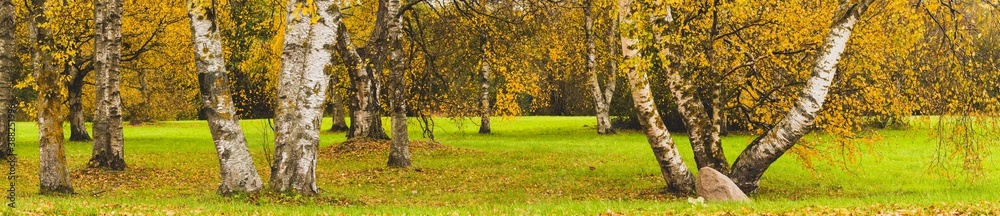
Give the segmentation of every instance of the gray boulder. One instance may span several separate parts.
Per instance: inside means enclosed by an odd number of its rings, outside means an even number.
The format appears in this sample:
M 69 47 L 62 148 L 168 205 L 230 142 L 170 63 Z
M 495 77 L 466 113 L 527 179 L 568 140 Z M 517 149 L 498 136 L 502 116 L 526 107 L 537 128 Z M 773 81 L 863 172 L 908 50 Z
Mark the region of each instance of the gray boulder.
M 708 201 L 739 202 L 749 202 L 751 201 L 729 177 L 709 167 L 700 168 L 696 182 L 696 189 L 697 195 L 704 198 Z

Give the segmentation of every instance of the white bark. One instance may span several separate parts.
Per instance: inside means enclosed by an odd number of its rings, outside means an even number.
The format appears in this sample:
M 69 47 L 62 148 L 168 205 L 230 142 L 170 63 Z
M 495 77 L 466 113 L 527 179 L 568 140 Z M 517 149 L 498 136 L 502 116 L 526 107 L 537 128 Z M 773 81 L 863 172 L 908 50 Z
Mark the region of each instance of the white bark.
M 682 194 L 690 193 L 694 188 L 694 180 L 693 176 L 684 163 L 677 149 L 656 108 L 649 84 L 649 79 L 643 68 L 639 68 L 633 64 L 628 66 L 628 77 L 634 103 L 638 113 L 638 117 L 648 141 L 659 164 L 664 179 L 668 184 L 668 190 L 674 192 Z M 627 60 L 641 58 L 638 52 L 637 40 L 622 35 L 621 40 L 623 57 Z M 631 22 L 631 0 L 619 0 L 619 20 L 623 23 Z
M 388 163 L 388 167 L 406 168 L 411 165 L 410 153 L 408 145 L 409 141 L 406 108 L 405 64 L 402 47 L 402 16 L 397 16 L 401 5 L 399 0 L 384 0 L 389 17 L 388 35 L 390 72 L 391 98 L 391 104 L 393 113 L 392 122 L 392 143 Z
M 665 34 L 674 30 L 675 26 L 671 26 L 673 18 L 668 16 L 662 19 L 654 19 L 654 25 L 660 26 L 665 32 L 653 32 L 656 43 L 660 45 L 659 52 L 671 63 L 662 67 L 666 74 L 666 81 L 671 92 L 678 111 L 681 115 L 687 130 L 688 137 L 692 146 L 698 168 L 710 167 L 721 172 L 728 172 L 729 168 L 721 144 L 718 128 L 706 110 L 694 84 L 681 74 L 683 58 L 682 49 L 668 41 Z
M 484 58 L 481 60 L 480 77 L 481 86 L 480 87 L 480 113 L 481 121 L 479 133 L 482 134 L 491 134 L 491 124 L 490 117 L 492 113 L 490 102 L 490 96 L 489 92 L 490 86 L 490 75 L 491 71 L 490 64 L 488 60 Z
M 802 136 L 809 132 L 809 128 L 813 123 L 817 113 L 823 106 L 830 86 L 836 74 L 836 66 L 847 45 L 854 27 L 872 0 L 864 0 L 857 3 L 842 1 L 835 18 L 835 22 L 828 33 L 812 70 L 812 74 L 793 107 L 777 125 L 755 140 L 746 148 L 736 160 L 730 175 L 736 184 L 745 192 L 753 192 L 758 188 L 760 178 L 770 165 L 788 150 L 794 146 Z
M 124 145 L 122 127 L 121 102 L 119 86 L 119 65 L 121 58 L 121 26 L 122 4 L 121 0 L 95 0 L 95 35 L 94 66 L 97 90 L 95 104 L 96 108 L 95 113 L 93 154 L 88 164 L 90 168 L 106 168 L 114 170 L 124 170 L 126 166 L 124 159 Z
M 593 29 L 594 21 L 592 15 L 592 0 L 586 0 L 584 7 L 584 21 L 585 43 L 587 51 L 586 60 L 586 70 L 588 74 L 588 81 L 591 88 L 591 94 L 594 100 L 595 114 L 597 121 L 597 130 L 598 134 L 613 134 L 614 132 L 611 125 L 609 112 L 610 102 L 610 94 L 604 94 L 610 92 L 603 92 L 600 84 L 598 74 L 596 68 L 596 48 Z M 607 83 L 613 83 L 615 74 L 610 74 Z
M 219 193 L 225 195 L 243 192 L 254 192 L 260 190 L 262 182 L 254 165 L 248 149 L 246 139 L 240 125 L 231 96 L 223 55 L 223 50 L 212 7 L 207 0 L 188 0 L 188 10 L 192 32 L 196 65 L 199 75 L 201 98 L 219 158 L 221 177 L 221 183 L 218 189 Z
M 350 110 L 351 124 L 347 134 L 347 138 L 378 139 L 389 139 L 381 127 L 381 120 L 378 112 L 379 106 L 377 103 L 378 92 L 377 79 L 367 66 L 370 62 L 364 58 L 359 54 L 358 49 L 352 42 L 349 32 L 340 19 L 333 20 L 334 24 L 341 27 L 336 30 L 337 36 L 336 48 L 345 62 L 354 91 L 350 98 Z
M 325 73 L 330 64 L 338 26 L 336 20 L 340 20 L 339 8 L 329 0 L 309 0 L 289 1 L 287 22 L 282 60 L 282 70 L 279 78 L 278 101 L 275 117 L 275 152 L 270 184 L 273 190 L 281 192 L 296 192 L 308 195 L 318 194 L 318 188 L 315 182 L 315 169 L 319 143 L 323 108 L 330 79 Z M 314 9 L 315 13 L 309 13 L 302 7 Z

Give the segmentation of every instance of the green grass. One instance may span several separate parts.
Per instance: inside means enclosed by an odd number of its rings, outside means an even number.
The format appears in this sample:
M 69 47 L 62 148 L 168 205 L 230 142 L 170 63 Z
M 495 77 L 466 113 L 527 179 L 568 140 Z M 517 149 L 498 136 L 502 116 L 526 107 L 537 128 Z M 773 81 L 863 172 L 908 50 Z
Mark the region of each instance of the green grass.
M 925 129 L 878 131 L 883 140 L 860 152 L 854 163 L 820 160 L 812 171 L 790 154 L 777 161 L 764 176 L 759 193 L 751 196 L 755 202 L 747 204 L 708 203 L 704 206 L 689 204 L 686 198 L 660 194 L 664 184 L 644 136 L 635 132 L 622 132 L 616 135 L 600 136 L 594 133 L 592 117 L 520 117 L 513 120 L 494 120 L 494 135 L 479 135 L 473 121 L 456 122 L 438 118 L 437 141 L 451 148 L 443 149 L 413 148 L 413 164 L 420 169 L 398 170 L 384 168 L 387 152 L 333 154 L 333 148 L 345 139 L 342 133 L 324 133 L 317 168 L 317 183 L 323 193 L 318 197 L 298 197 L 271 193 L 225 198 L 214 194 L 219 177 L 217 160 L 209 131 L 204 121 L 161 122 L 154 125 L 125 126 L 126 158 L 130 170 L 122 172 L 88 171 L 84 167 L 92 152 L 89 142 L 66 142 L 66 152 L 77 194 L 65 196 L 38 196 L 38 162 L 37 127 L 32 122 L 18 122 L 16 152 L 20 156 L 17 213 L 74 214 L 126 213 L 161 214 L 316 214 L 335 213 L 358 214 L 524 214 L 591 215 L 609 212 L 630 214 L 697 213 L 726 212 L 740 214 L 755 212 L 784 213 L 834 213 L 899 211 L 905 213 L 929 214 L 952 211 L 992 214 L 1000 214 L 1000 182 L 997 157 L 988 158 L 985 177 L 976 182 L 953 180 L 927 172 L 936 150 Z M 266 183 L 269 173 L 264 145 L 270 146 L 271 136 L 264 121 L 251 120 L 242 122 L 257 166 Z M 748 136 L 724 137 L 728 157 L 731 162 L 752 137 Z M 690 147 L 685 136 L 674 136 L 690 168 L 694 168 Z M 419 129 L 412 122 L 411 137 L 420 138 Z M 811 136 L 813 142 L 827 142 L 823 136 Z M 329 128 L 328 118 L 323 128 Z

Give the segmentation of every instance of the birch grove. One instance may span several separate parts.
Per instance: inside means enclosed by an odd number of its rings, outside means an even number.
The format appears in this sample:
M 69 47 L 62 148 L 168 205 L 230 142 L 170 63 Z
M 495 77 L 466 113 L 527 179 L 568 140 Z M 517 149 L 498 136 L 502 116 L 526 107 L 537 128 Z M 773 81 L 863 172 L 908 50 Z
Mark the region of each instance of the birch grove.
M 843 0 L 835 13 L 834 23 L 820 48 L 820 54 L 813 64 L 812 74 L 798 98 L 794 106 L 778 124 L 752 142 L 736 160 L 728 174 L 737 185 L 746 193 L 754 192 L 758 187 L 760 178 L 770 165 L 795 145 L 802 136 L 808 133 L 818 112 L 822 107 L 830 86 L 836 73 L 836 66 L 846 47 L 854 26 L 872 1 L 863 1 L 855 3 Z M 691 79 L 682 75 L 680 62 L 684 62 L 685 54 L 681 53 L 684 48 L 674 43 L 670 34 L 678 28 L 673 22 L 671 7 L 661 8 L 653 5 L 652 9 L 662 11 L 651 18 L 654 40 L 661 60 L 669 64 L 664 64 L 662 70 L 666 72 L 666 82 L 684 122 L 688 129 L 688 138 L 691 142 L 698 168 L 708 167 L 725 172 L 730 170 L 721 146 L 719 115 L 707 111 Z M 663 152 L 676 152 L 672 139 L 663 126 L 648 89 L 648 80 L 644 73 L 636 73 L 635 65 L 643 62 L 634 60 L 628 72 L 634 101 L 640 120 L 655 153 L 659 155 Z M 684 194 L 692 189 L 680 189 L 678 185 L 687 185 L 692 182 L 690 173 L 677 154 L 666 154 L 673 157 L 658 157 L 669 189 Z M 623 54 L 627 61 L 639 57 L 638 52 L 629 45 L 636 45 L 635 40 L 622 36 Z M 634 22 L 628 19 L 631 2 L 627 0 L 620 0 L 621 23 Z M 669 158 L 678 162 L 665 163 Z
M 350 151 L 379 154 L 372 163 L 405 177 L 438 171 L 418 163 L 427 158 L 430 166 L 440 165 L 435 151 L 477 146 L 465 141 L 500 140 L 527 131 L 533 136 L 565 138 L 583 133 L 611 149 L 634 144 L 635 129 L 650 147 L 666 192 L 685 197 L 705 188 L 696 177 L 704 168 L 722 183 L 732 181 L 726 192 L 747 194 L 772 191 L 781 184 L 764 176 L 776 161 L 789 154 L 807 168 L 833 161 L 847 165 L 868 154 L 864 149 L 882 142 L 879 130 L 913 128 L 919 116 L 934 116 L 927 139 L 937 143 L 930 169 L 952 178 L 957 169 L 977 180 L 988 170 L 990 149 L 996 147 L 1000 112 L 1000 42 L 999 3 L 980 1 L 837 0 L 833 2 L 748 0 L 744 1 L 579 0 L 555 1 L 458 0 L 450 1 L 404 0 L 351 1 L 333 0 L 208 0 L 146 1 L 105 0 L 71 1 L 34 0 L 24 1 L 0 0 L 0 108 L 16 107 L 11 116 L 0 114 L 0 136 L 22 137 L 8 132 L 29 125 L 38 127 L 38 159 L 39 193 L 46 194 L 75 193 L 71 178 L 85 178 L 76 189 L 90 190 L 95 182 L 115 184 L 96 175 L 133 175 L 148 170 L 149 159 L 132 153 L 150 149 L 144 132 L 170 121 L 206 120 L 205 147 L 210 133 L 219 167 L 217 194 L 228 196 L 261 192 L 320 195 L 330 172 L 354 176 L 356 170 L 329 170 L 324 164 L 352 164 Z M 0 139 L 0 159 L 13 154 L 8 139 Z M 9 129 L 11 123 L 31 120 L 37 123 Z M 648 176 L 647 170 L 638 169 L 629 175 Z M 523 120 L 519 116 L 559 116 Z M 578 122 L 547 121 L 564 117 Z M 435 130 L 448 134 L 436 141 Z M 558 128 L 559 132 L 541 131 L 537 128 Z M 599 166 L 583 164 L 598 174 Z M 324 126 L 326 112 L 333 118 Z M 130 142 L 127 162 L 125 140 Z

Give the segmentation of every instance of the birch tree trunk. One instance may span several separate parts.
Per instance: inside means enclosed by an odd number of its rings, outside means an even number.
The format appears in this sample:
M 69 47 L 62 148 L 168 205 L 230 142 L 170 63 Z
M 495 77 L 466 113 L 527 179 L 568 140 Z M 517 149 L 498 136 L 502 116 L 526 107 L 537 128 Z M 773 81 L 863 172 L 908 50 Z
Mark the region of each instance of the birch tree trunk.
M 645 70 L 634 64 L 630 64 L 627 69 L 629 82 L 632 92 L 632 97 L 636 108 L 638 117 L 648 141 L 659 164 L 664 179 L 668 184 L 667 190 L 675 193 L 684 194 L 692 192 L 694 188 L 694 177 L 683 161 L 668 131 L 664 125 L 656 106 L 649 84 L 649 80 Z M 625 60 L 641 58 L 637 45 L 637 40 L 622 35 L 621 39 L 622 53 Z M 619 21 L 624 23 L 631 22 L 631 0 L 619 0 Z
M 362 82 L 355 87 L 367 86 L 366 91 L 356 90 L 358 100 L 365 99 L 364 106 L 358 106 L 357 109 L 367 109 L 362 113 L 367 115 L 365 121 L 364 125 L 359 125 L 358 130 L 352 128 L 348 138 L 357 137 L 362 137 L 367 139 L 388 140 L 390 139 L 382 127 L 381 111 L 382 108 L 380 99 L 382 88 L 382 79 L 380 78 L 385 67 L 384 63 L 388 61 L 387 57 L 389 50 L 389 29 L 393 19 L 397 16 L 393 11 L 398 11 L 398 6 L 394 9 L 390 8 L 390 4 L 385 2 L 387 0 L 380 0 L 379 7 L 377 10 L 375 24 L 369 37 L 369 42 L 364 53 L 360 53 L 360 61 L 350 61 L 360 63 L 357 67 L 366 68 L 355 72 L 363 72 L 367 74 L 352 75 L 352 82 Z M 344 33 L 340 36 L 349 37 L 345 28 Z M 353 52 L 358 53 L 357 49 L 353 48 L 348 48 L 354 50 Z
M 864 0 L 854 3 L 845 0 L 841 2 L 837 12 L 834 17 L 835 21 L 826 37 L 813 67 L 811 76 L 791 109 L 778 124 L 756 139 L 744 150 L 736 160 L 729 175 L 736 184 L 745 192 L 750 193 L 757 189 L 761 177 L 768 167 L 788 150 L 794 146 L 802 136 L 809 132 L 809 128 L 814 122 L 817 113 L 823 106 L 831 84 L 836 74 L 836 66 L 842 54 L 846 48 L 854 27 L 872 0 Z
M 331 76 L 330 91 L 329 93 L 331 98 L 332 114 L 332 120 L 333 124 L 329 131 L 334 132 L 345 132 L 349 129 L 345 120 L 346 115 L 345 110 L 345 105 L 343 99 L 336 89 L 339 84 L 339 79 L 335 76 Z
M 366 61 L 362 59 L 351 39 L 347 27 L 337 28 L 337 47 L 338 51 L 342 57 L 348 70 L 349 76 L 353 89 L 353 93 L 350 99 L 350 118 L 351 116 L 350 128 L 347 134 L 348 139 L 357 137 L 362 138 L 370 137 L 371 128 L 372 126 L 369 120 L 373 114 L 368 109 L 370 102 L 372 83 L 366 67 Z
M 83 73 L 74 67 L 70 66 L 70 73 L 73 77 L 67 86 L 68 96 L 69 113 L 68 117 L 70 121 L 71 133 L 69 140 L 72 141 L 92 141 L 92 140 L 86 128 L 84 114 L 83 116 L 82 95 L 82 90 L 85 73 Z
M 680 64 L 685 56 L 679 52 L 683 49 L 667 40 L 666 32 L 657 31 L 653 33 L 657 44 L 661 45 L 659 49 L 660 55 L 669 58 L 670 64 L 662 68 L 666 73 L 666 81 L 678 110 L 687 129 L 687 133 L 693 150 L 698 168 L 709 167 L 724 173 L 729 170 L 728 163 L 721 145 L 721 140 L 719 136 L 719 131 L 698 95 L 698 90 L 688 77 L 683 77 L 680 70 L 684 67 Z M 669 12 L 670 8 L 668 8 L 667 18 L 655 20 L 653 24 L 663 27 L 653 29 L 663 29 L 668 32 L 673 31 L 672 18 Z
M 34 17 L 31 28 L 34 42 L 33 61 L 38 90 L 37 104 L 38 112 L 37 118 L 39 127 L 40 167 L 39 177 L 40 181 L 40 193 L 44 194 L 61 193 L 73 193 L 73 189 L 65 155 L 64 144 L 62 103 L 63 99 L 59 73 L 54 66 L 54 60 L 50 53 L 45 51 L 53 46 L 50 30 L 38 26 L 48 21 L 44 13 L 47 9 L 45 5 L 46 0 L 32 0 L 34 7 L 33 13 Z
M 95 119 L 95 125 L 100 126 L 94 128 L 95 137 L 92 157 L 87 166 L 91 168 L 106 168 L 114 170 L 124 170 L 126 166 L 124 159 L 124 146 L 122 128 L 121 101 L 119 87 L 119 66 L 121 54 L 121 24 L 122 0 L 95 0 L 95 38 L 94 61 L 97 89 Z
M 339 26 L 340 15 L 339 8 L 329 0 L 297 0 L 290 1 L 287 8 L 288 14 L 282 58 L 282 70 L 279 78 L 278 101 L 275 113 L 275 145 L 274 160 L 272 164 L 270 185 L 275 192 L 295 192 L 306 195 L 314 195 L 318 193 L 318 188 L 315 182 L 315 169 L 319 143 L 323 108 L 330 79 L 325 73 L 331 62 L 333 54 L 332 48 L 337 39 L 336 32 Z M 316 12 L 309 13 L 310 9 Z
M 0 110 L 3 110 L 0 114 L 0 159 L 6 159 L 10 153 L 9 140 L 5 139 L 9 134 L 9 124 L 11 120 L 7 114 L 8 109 L 10 109 L 13 98 L 12 86 L 13 82 L 13 74 L 17 66 L 17 53 L 15 43 L 16 30 L 15 17 L 15 8 L 11 0 L 0 0 Z
M 594 32 L 593 28 L 594 22 L 592 15 L 592 0 L 584 0 L 584 20 L 585 44 L 587 49 L 586 62 L 586 70 L 589 76 L 589 84 L 591 88 L 591 93 L 594 100 L 595 113 L 597 120 L 597 134 L 613 134 L 615 133 L 611 125 L 609 112 L 610 102 L 610 98 L 605 98 L 605 93 L 602 89 L 596 69 L 596 46 L 594 40 Z M 608 83 L 613 83 L 614 74 L 610 74 Z
M 491 70 L 489 61 L 484 57 L 481 61 L 480 76 L 480 80 L 481 84 L 480 89 L 481 92 L 480 97 L 480 112 L 481 122 L 479 132 L 481 134 L 490 134 L 491 132 L 490 117 L 492 113 L 490 102 L 490 96 L 489 92 L 490 86 L 490 76 Z
M 359 54 L 358 49 L 353 43 L 348 30 L 346 27 L 336 28 L 337 38 L 336 47 L 344 61 L 348 71 L 353 90 L 353 94 L 350 99 L 350 115 L 351 119 L 349 132 L 347 134 L 348 138 L 384 139 L 389 139 L 381 125 L 381 119 L 378 112 L 377 95 L 378 87 L 375 82 L 376 79 L 370 71 L 368 65 L 370 62 L 364 58 Z M 337 26 L 344 26 L 340 20 L 335 20 Z
M 618 62 L 621 56 L 621 49 L 620 44 L 615 42 L 620 42 L 620 38 L 618 22 L 617 18 L 612 18 L 608 21 L 611 23 L 606 34 L 607 44 L 610 55 L 607 62 L 609 79 L 606 82 L 606 86 L 604 89 L 604 98 L 606 105 L 608 118 L 610 123 L 610 106 L 616 90 L 619 75 L 618 74 Z M 609 126 L 609 129 L 613 132 L 613 126 Z
M 188 12 L 191 25 L 197 69 L 199 74 L 202 108 L 207 118 L 219 159 L 220 166 L 221 182 L 217 192 L 223 195 L 230 195 L 236 193 L 255 192 L 261 189 L 262 182 L 253 162 L 247 146 L 246 140 L 237 116 L 229 87 L 229 81 L 225 68 L 224 57 L 215 15 L 211 0 L 188 0 Z
M 411 164 L 410 153 L 408 145 L 409 141 L 406 105 L 405 64 L 402 47 L 402 16 L 398 15 L 400 8 L 400 0 L 384 0 L 379 3 L 385 3 L 387 7 L 387 13 L 390 17 L 389 24 L 388 39 L 389 49 L 389 61 L 390 71 L 389 82 L 391 90 L 390 101 L 393 113 L 392 122 L 392 139 L 390 152 L 387 164 L 389 167 L 400 168 L 408 168 Z

